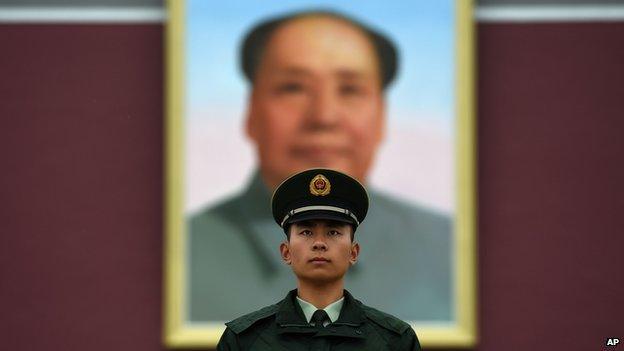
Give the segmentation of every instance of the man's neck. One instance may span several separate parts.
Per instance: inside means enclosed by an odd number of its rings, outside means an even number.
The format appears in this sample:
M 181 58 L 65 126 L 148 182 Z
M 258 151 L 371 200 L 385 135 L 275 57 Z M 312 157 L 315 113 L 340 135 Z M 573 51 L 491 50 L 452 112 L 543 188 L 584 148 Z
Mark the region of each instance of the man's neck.
M 344 281 L 341 279 L 334 282 L 319 284 L 317 282 L 313 283 L 305 281 L 298 280 L 297 289 L 297 293 L 300 298 L 314 305 L 316 308 L 321 309 L 338 300 L 344 295 Z

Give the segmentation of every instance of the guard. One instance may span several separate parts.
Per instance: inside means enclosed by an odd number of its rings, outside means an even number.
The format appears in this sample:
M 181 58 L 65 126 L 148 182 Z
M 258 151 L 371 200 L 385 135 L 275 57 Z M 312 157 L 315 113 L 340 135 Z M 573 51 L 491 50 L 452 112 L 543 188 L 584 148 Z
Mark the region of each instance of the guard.
M 275 221 L 284 230 L 286 237 L 279 249 L 283 262 L 290 265 L 297 279 L 297 288 L 291 291 L 280 302 L 226 323 L 227 327 L 218 344 L 218 350 L 421 350 L 416 334 L 410 325 L 392 316 L 365 305 L 353 297 L 344 287 L 344 277 L 350 267 L 357 262 L 360 246 L 354 239 L 356 230 L 367 215 L 369 199 L 365 188 L 354 178 L 334 170 L 318 168 L 307 170 L 292 176 L 279 185 L 272 197 L 272 210 Z

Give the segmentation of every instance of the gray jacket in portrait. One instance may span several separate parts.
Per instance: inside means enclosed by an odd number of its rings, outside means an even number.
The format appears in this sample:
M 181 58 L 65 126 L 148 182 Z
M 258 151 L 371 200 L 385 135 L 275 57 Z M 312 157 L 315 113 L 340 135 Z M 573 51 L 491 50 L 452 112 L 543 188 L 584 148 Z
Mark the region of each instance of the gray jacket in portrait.
M 188 262 L 188 314 L 190 322 L 223 321 L 230 320 L 278 300 L 288 291 L 296 287 L 296 281 L 290 267 L 282 262 L 278 246 L 285 238 L 284 231 L 273 221 L 270 205 L 270 194 L 257 171 L 246 189 L 241 193 L 189 217 Z M 382 310 L 404 320 L 435 322 L 449 322 L 454 320 L 453 309 L 453 225 L 449 216 L 404 202 L 369 188 L 370 208 L 366 218 L 354 234 L 361 247 L 358 263 L 351 267 L 345 278 L 345 287 L 369 306 Z

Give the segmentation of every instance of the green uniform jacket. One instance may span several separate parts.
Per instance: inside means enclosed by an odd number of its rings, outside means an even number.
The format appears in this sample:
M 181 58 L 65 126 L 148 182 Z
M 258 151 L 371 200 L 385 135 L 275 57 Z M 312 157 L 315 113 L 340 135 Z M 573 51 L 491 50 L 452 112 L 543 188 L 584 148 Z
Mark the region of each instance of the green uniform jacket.
M 323 351 L 336 350 L 381 351 L 385 350 L 402 351 L 422 350 L 416 335 L 410 325 L 390 315 L 364 305 L 345 290 L 344 295 L 345 300 L 338 320 L 319 330 L 307 322 L 299 305 L 295 300 L 297 293 L 296 289 L 289 292 L 285 299 L 276 304 L 269 306 L 226 323 L 227 327 L 217 347 L 218 351 L 250 350 L 257 351 L 316 350 Z

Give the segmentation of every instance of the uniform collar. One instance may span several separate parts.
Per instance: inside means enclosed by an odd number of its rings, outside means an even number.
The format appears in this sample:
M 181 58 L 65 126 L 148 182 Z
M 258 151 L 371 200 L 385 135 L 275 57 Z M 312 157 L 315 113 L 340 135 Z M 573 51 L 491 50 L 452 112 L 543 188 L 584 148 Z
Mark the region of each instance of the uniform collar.
M 344 303 L 344 295 L 343 297 L 322 309 L 326 312 L 329 318 L 331 323 L 335 322 L 338 318 L 340 314 L 341 309 Z M 312 304 L 296 296 L 296 299 L 304 314 L 307 322 L 310 323 L 313 313 L 319 309 Z
M 304 313 L 299 303 L 297 303 L 297 290 L 295 289 L 288 293 L 285 299 L 281 301 L 276 317 L 276 323 L 281 326 L 309 326 L 308 319 Z M 359 325 L 364 322 L 366 318 L 364 312 L 361 307 L 361 303 L 353 298 L 351 294 L 345 289 L 344 294 L 341 310 L 340 308 L 339 316 L 335 321 L 332 319 L 334 325 L 339 325 L 341 324 L 353 326 Z

